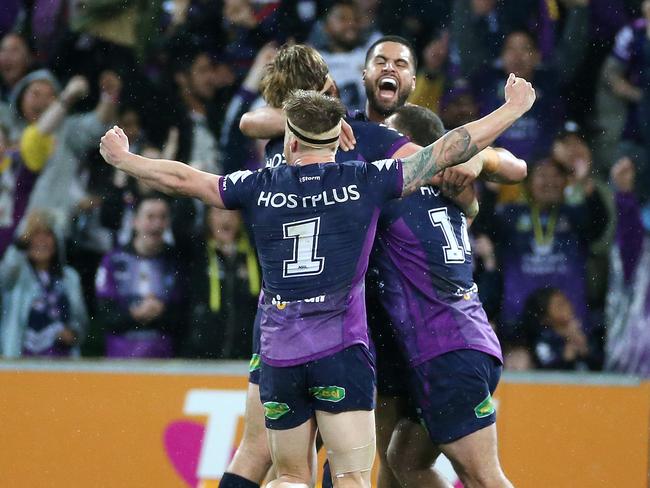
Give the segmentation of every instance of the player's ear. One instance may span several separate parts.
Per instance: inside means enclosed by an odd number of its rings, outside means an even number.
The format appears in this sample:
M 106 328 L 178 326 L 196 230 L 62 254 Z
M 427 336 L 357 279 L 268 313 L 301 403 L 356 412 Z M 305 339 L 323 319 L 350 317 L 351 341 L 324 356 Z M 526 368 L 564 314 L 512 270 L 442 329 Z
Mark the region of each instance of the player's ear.
M 296 139 L 292 139 L 290 143 L 290 149 L 293 153 L 297 152 L 299 143 L 298 142 Z
M 365 68 L 362 73 L 362 80 L 364 80 L 365 82 L 366 74 L 367 70 Z

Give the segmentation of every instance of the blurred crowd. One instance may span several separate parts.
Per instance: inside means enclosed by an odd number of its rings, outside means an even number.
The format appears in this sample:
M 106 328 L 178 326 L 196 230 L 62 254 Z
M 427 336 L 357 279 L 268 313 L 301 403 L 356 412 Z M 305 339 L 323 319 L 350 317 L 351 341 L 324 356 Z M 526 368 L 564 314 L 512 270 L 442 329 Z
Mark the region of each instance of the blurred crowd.
M 242 110 L 263 106 L 259 92 L 264 70 L 282 43 L 309 43 L 321 52 L 349 110 L 364 110 L 366 99 L 362 77 L 367 47 L 382 35 L 401 35 L 413 43 L 419 58 L 416 88 L 407 101 L 435 110 L 449 130 L 479 117 L 501 104 L 505 78 L 511 72 L 534 83 L 538 98 L 534 107 L 495 143 L 528 162 L 528 179 L 518 187 L 478 183 L 481 210 L 470 230 L 480 296 L 504 347 L 507 369 L 612 370 L 650 376 L 650 76 L 650 0 L 162 0 L 3 0 L 0 13 L 0 354 L 5 357 L 36 356 L 175 357 L 209 359 L 249 358 L 261 275 L 253 248 L 238 213 L 209 208 L 191 199 L 169 199 L 101 162 L 98 140 L 113 123 L 123 128 L 135 153 L 180 160 L 199 169 L 220 174 L 263 166 L 263 144 L 244 137 L 238 128 Z

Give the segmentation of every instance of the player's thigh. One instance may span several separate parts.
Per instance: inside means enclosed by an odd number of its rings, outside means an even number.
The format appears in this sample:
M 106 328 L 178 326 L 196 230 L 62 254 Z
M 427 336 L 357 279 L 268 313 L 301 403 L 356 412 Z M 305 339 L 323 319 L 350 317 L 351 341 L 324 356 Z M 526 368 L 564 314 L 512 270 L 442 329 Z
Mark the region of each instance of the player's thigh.
M 312 482 L 314 461 L 314 445 L 316 433 L 316 420 L 312 417 L 300 425 L 289 429 L 278 430 L 272 429 L 267 429 L 269 445 L 272 453 L 274 468 L 278 479 L 291 479 L 309 484 Z
M 483 428 L 452 442 L 438 446 L 443 453 L 448 457 L 462 478 L 468 477 L 473 480 L 492 479 L 500 477 L 502 475 L 498 457 L 497 444 L 497 434 L 496 423 Z
M 434 445 L 429 437 L 427 430 L 418 422 L 413 419 L 402 418 L 398 423 L 395 429 L 388 448 L 388 461 L 392 469 L 397 472 L 411 471 L 430 468 L 433 465 L 440 454 L 440 450 Z
M 343 486 L 347 480 L 340 479 L 350 474 L 359 474 L 369 482 L 369 473 L 374 460 L 375 450 L 375 423 L 373 411 L 375 404 L 375 379 L 373 359 L 365 346 L 355 345 L 326 358 L 310 363 L 308 375 L 309 390 L 311 395 L 320 433 L 327 452 L 335 484 Z
M 499 361 L 491 355 L 472 350 L 456 350 L 434 358 L 413 368 L 412 382 L 415 399 L 421 419 L 435 445 L 447 444 L 493 424 L 496 420 L 496 414 L 492 400 L 492 395 L 499 381 L 502 367 Z
M 333 413 L 321 411 L 316 411 L 317 424 L 326 450 L 334 485 L 338 487 L 349 486 L 369 486 L 370 480 L 370 473 L 374 462 L 375 452 L 375 425 L 373 411 L 362 410 Z

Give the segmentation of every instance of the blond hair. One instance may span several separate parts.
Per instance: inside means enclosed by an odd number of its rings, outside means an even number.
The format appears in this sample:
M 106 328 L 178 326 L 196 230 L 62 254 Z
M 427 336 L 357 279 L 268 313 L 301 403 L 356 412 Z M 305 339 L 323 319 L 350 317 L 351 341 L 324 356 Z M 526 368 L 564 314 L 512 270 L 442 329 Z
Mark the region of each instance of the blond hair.
M 325 84 L 329 71 L 326 63 L 322 57 L 314 48 L 304 45 L 283 45 L 274 60 L 269 66 L 261 82 L 260 90 L 264 99 L 269 106 L 280 109 L 291 93 L 296 89 L 309 90 L 321 90 Z

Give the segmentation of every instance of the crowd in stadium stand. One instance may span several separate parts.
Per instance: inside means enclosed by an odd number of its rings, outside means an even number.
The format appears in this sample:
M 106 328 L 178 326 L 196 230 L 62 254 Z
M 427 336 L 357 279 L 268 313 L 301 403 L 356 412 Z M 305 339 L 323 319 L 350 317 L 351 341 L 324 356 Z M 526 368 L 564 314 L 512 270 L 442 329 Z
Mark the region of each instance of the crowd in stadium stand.
M 481 210 L 470 230 L 479 294 L 504 348 L 506 369 L 609 370 L 650 375 L 650 56 L 650 1 L 646 0 L 234 0 L 106 0 L 94 2 L 3 0 L 0 15 L 0 353 L 3 357 L 40 356 L 248 359 L 261 274 L 241 216 L 187 199 L 169 199 L 103 163 L 97 150 L 105 129 L 117 123 L 128 135 L 133 153 L 180 160 L 196 168 L 220 174 L 263 166 L 263 144 L 244 137 L 239 129 L 240 114 L 263 104 L 258 92 L 265 66 L 284 42 L 310 43 L 323 54 L 348 110 L 365 109 L 365 91 L 361 78 L 367 47 L 382 35 L 401 35 L 413 43 L 419 58 L 416 89 L 408 100 L 437 112 L 449 130 L 489 112 L 502 102 L 504 81 L 510 71 L 534 83 L 538 102 L 495 143 L 528 162 L 528 179 L 518 187 L 477 182 Z

